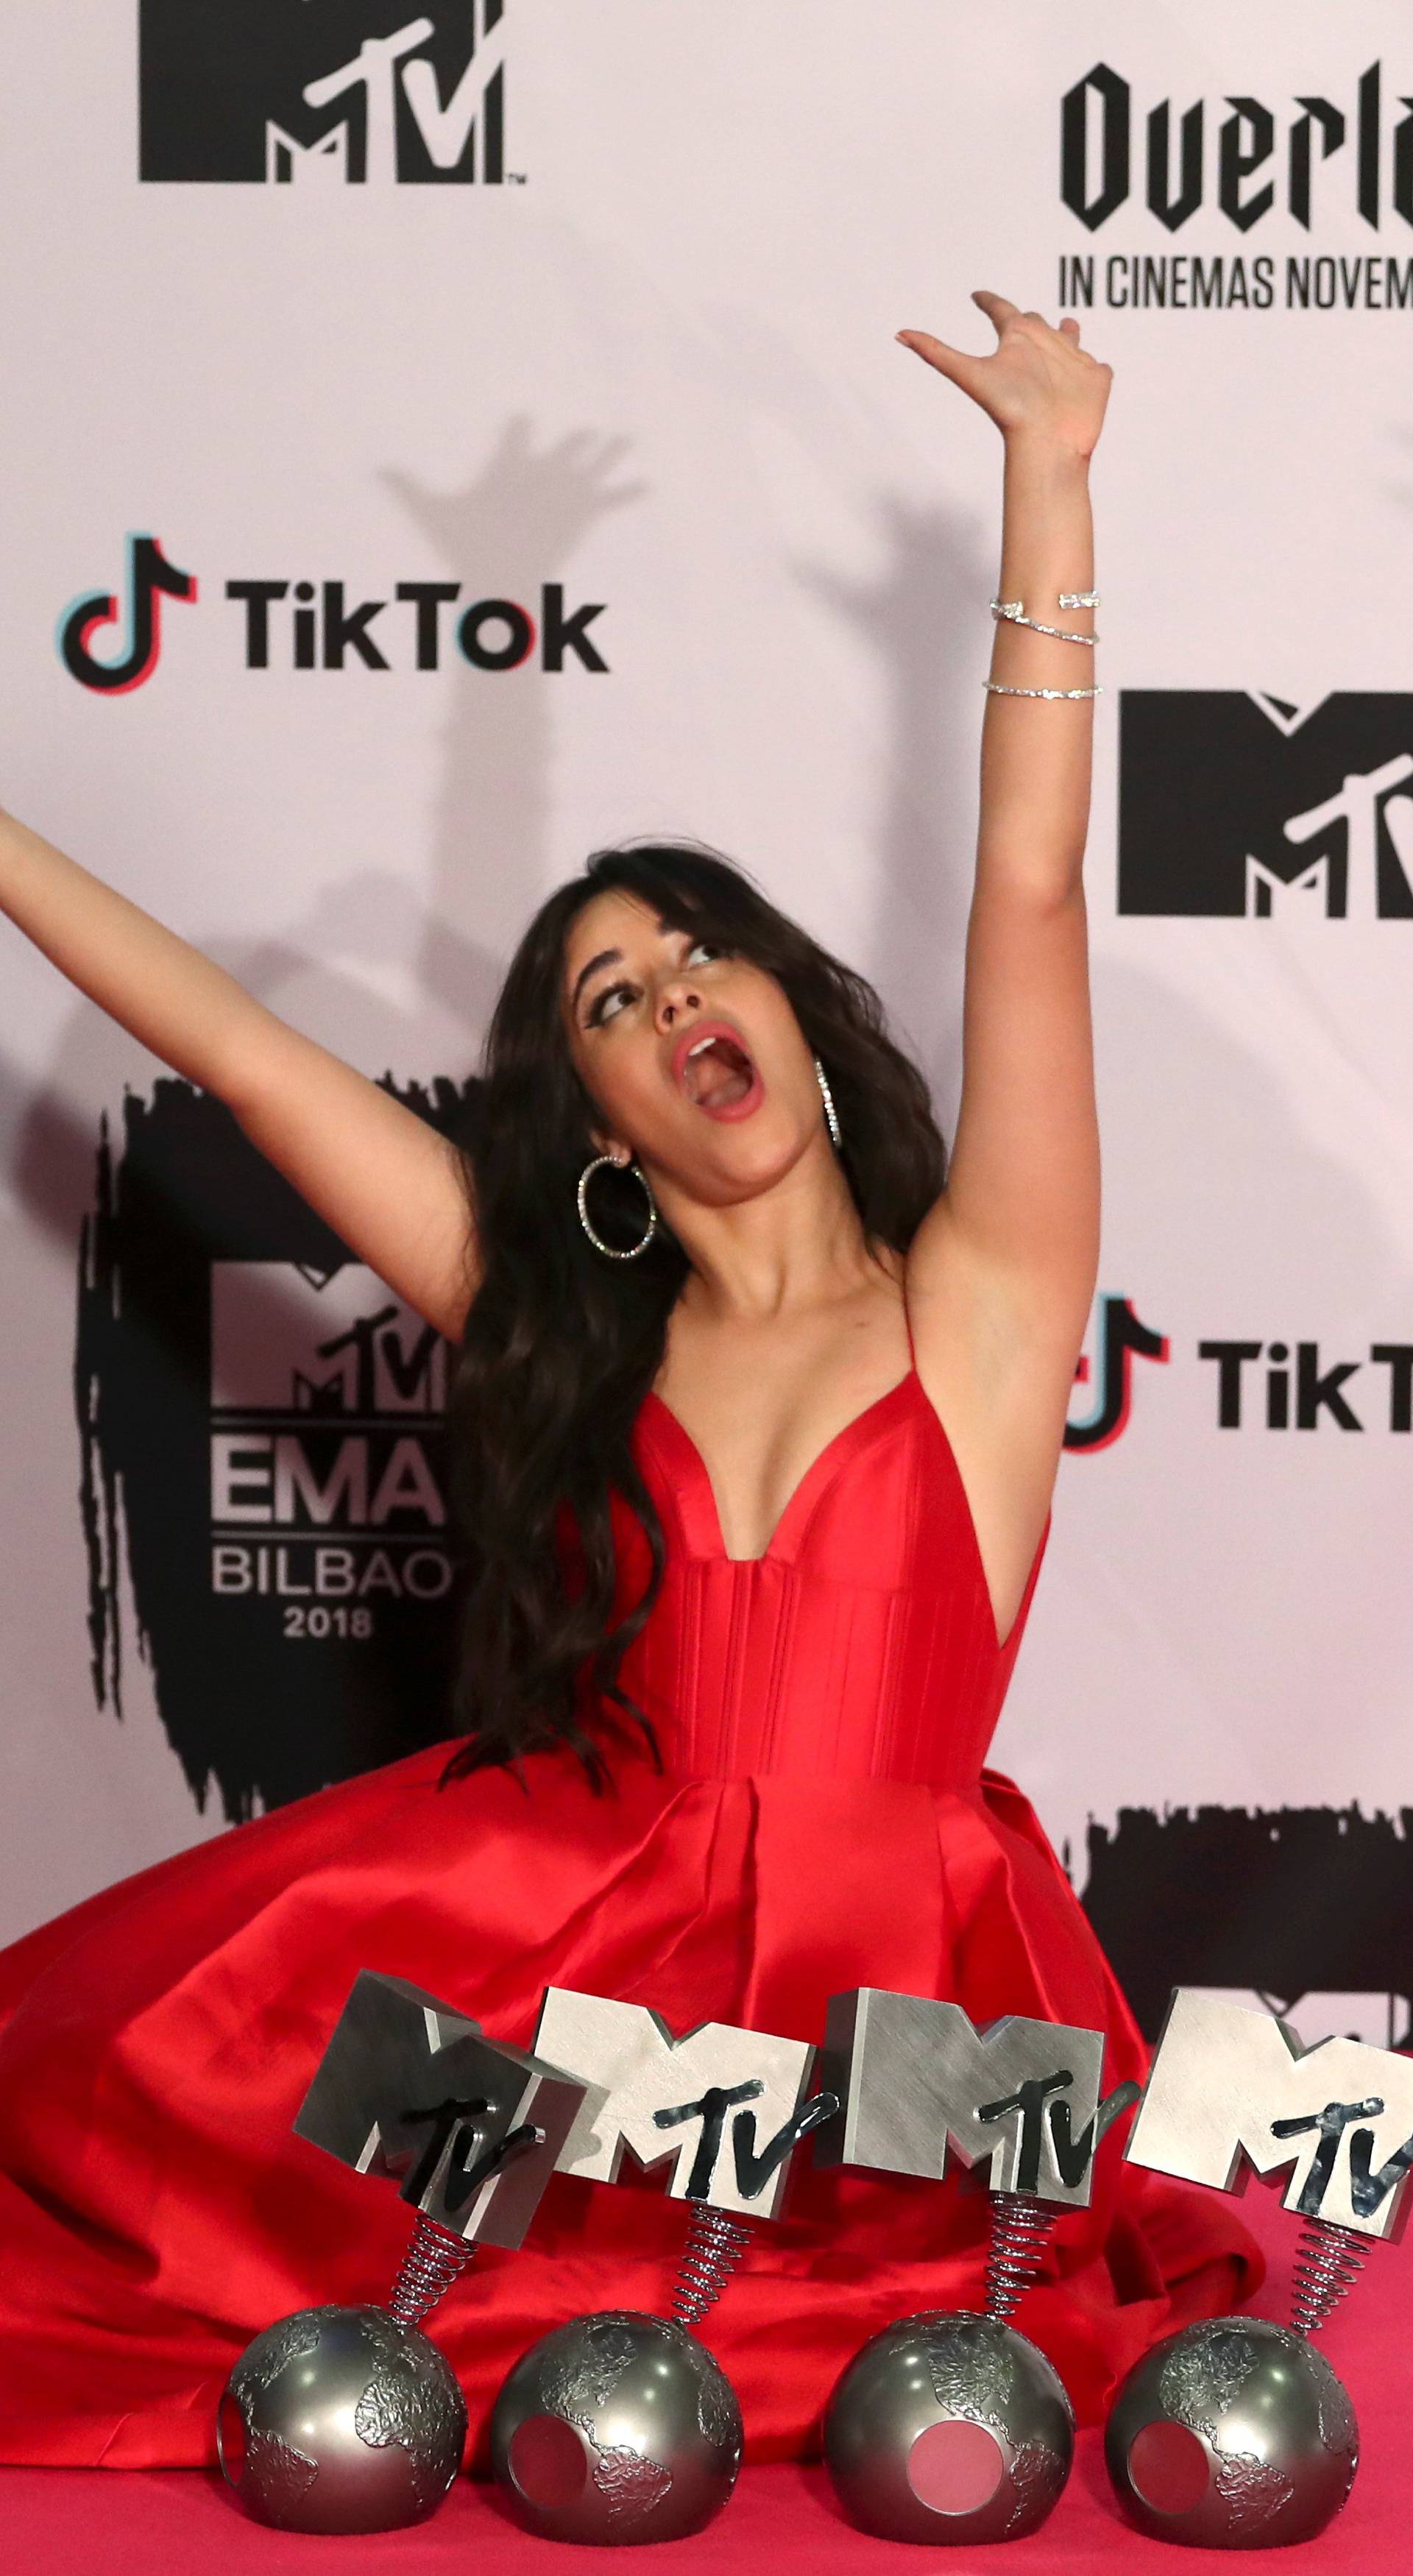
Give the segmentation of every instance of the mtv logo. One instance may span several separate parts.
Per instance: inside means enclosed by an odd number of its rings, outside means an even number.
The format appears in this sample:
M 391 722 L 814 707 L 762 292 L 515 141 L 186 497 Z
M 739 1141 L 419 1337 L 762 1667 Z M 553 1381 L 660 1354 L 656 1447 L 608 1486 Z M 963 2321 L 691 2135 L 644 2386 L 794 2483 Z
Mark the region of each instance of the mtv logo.
M 979 2031 L 956 2003 L 863 1988 L 829 1998 L 823 2079 L 844 2101 L 844 2120 L 823 2134 L 815 2159 L 941 2179 L 951 2155 L 966 2166 L 985 2167 L 992 2192 L 1022 2193 L 1073 2208 L 1090 2204 L 1095 2147 L 1111 2121 L 1137 2098 L 1137 2086 L 1125 2085 L 1101 2101 L 1104 2034 L 1012 2014 Z
M 1413 694 L 1336 692 L 1303 709 L 1258 691 L 1121 691 L 1118 909 L 1121 913 L 1272 918 L 1413 919 L 1413 721 Z
M 292 1263 L 217 1261 L 211 1266 L 211 1399 L 213 1411 L 333 1417 L 439 1416 L 445 1408 L 447 1344 L 365 1266 L 351 1262 L 326 1275 Z
M 140 0 L 140 177 L 145 181 L 263 182 L 277 184 L 501 183 L 505 176 L 505 0 L 437 0 L 425 12 L 401 0 L 200 0 Z
M 295 2121 L 295 2133 L 357 2171 L 399 2182 L 402 2198 L 436 2223 L 469 2241 L 519 2247 L 585 2096 L 584 2086 L 521 2050 L 488 2040 L 477 2023 L 401 1978 L 364 1970 L 356 1979 Z
M 1177 1989 L 1171 2005 L 1126 2153 L 1136 2165 L 1226 2191 L 1242 2188 L 1248 2167 L 1263 2173 L 1292 2168 L 1283 2203 L 1288 2209 L 1378 2238 L 1392 2235 L 1413 2157 L 1413 2059 L 1342 2036 L 1328 2037 L 1307 2048 L 1284 2022 L 1199 1989 Z
M 803 2106 L 817 2052 L 808 2044 L 708 2022 L 676 2039 L 662 2017 L 647 2007 L 550 1987 L 545 1992 L 535 2038 L 535 2051 L 593 2089 L 560 2154 L 560 2170 L 606 2182 L 617 2181 L 626 2152 L 644 2167 L 671 2158 L 670 2195 L 765 2219 L 777 2217 L 787 2178 L 789 2152 L 817 2122 L 813 2106 Z

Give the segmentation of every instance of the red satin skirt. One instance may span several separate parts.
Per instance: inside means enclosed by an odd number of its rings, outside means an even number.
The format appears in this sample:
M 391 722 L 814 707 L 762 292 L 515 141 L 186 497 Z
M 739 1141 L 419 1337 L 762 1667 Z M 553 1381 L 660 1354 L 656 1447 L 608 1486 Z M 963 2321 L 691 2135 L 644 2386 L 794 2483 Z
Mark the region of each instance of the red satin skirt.
M 359 2177 L 291 2134 L 291 2123 L 357 1971 L 404 1976 L 477 2017 L 491 2036 L 528 2045 L 547 1983 L 653 2004 L 679 2030 L 709 2017 L 805 2039 L 821 2037 L 829 1994 L 863 1984 L 959 2000 L 978 2023 L 1014 2010 L 1109 2030 L 1106 2084 L 1145 2072 L 1142 2044 L 1072 1892 L 1023 1797 L 991 1772 L 972 1796 L 870 1780 L 664 1778 L 628 1759 L 608 1795 L 594 1796 L 570 1757 L 533 1757 L 525 1779 L 494 1771 L 439 1789 L 446 1745 L 279 1810 L 98 1895 L 0 1955 L 0 2461 L 139 2468 L 212 2464 L 217 2400 L 236 2355 L 270 2321 L 304 2305 L 383 2298 L 407 2241 L 411 2215 L 390 2186 Z M 834 2379 L 870 2332 L 911 2311 L 982 2304 L 986 2196 L 945 2183 L 813 2170 L 802 2155 L 781 2222 L 765 2223 L 702 2333 L 738 2388 L 752 2458 L 808 2454 Z M 1111 2136 L 1089 2210 L 1064 2217 L 1017 2322 L 1051 2355 L 1088 2420 L 1143 2348 L 1189 2318 L 1230 2309 L 1260 2282 L 1260 2253 L 1223 2201 L 1123 2168 Z M 664 2311 L 685 2237 L 686 2211 L 649 2176 L 613 2188 L 555 2176 L 521 2252 L 484 2251 L 429 2323 L 466 2389 L 475 2459 L 504 2373 L 535 2337 L 578 2313 L 612 2307 Z

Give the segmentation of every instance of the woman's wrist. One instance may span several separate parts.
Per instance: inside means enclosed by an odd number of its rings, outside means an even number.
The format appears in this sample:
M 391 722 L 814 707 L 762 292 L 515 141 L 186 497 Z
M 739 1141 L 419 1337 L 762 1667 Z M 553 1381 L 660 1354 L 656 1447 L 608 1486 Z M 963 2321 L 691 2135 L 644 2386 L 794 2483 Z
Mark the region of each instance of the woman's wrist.
M 1087 484 L 1091 457 L 1052 433 L 1041 430 L 1018 427 L 1003 434 L 1006 472 L 1022 472 L 1035 479 L 1079 486 Z

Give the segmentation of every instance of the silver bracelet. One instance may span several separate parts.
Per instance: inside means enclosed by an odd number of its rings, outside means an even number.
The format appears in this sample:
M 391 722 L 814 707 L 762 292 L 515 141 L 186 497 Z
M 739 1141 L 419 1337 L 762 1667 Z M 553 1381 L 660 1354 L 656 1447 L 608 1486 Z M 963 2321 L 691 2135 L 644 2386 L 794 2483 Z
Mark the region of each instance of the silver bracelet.
M 1097 636 L 1071 630 L 1064 630 L 1038 621 L 1024 614 L 1023 602 L 1004 602 L 994 598 L 990 604 L 993 618 L 1005 620 L 1048 636 L 1093 647 L 1101 639 Z M 1097 604 L 1097 594 L 1061 594 L 1061 605 L 1069 606 Z
M 1045 688 L 1026 688 L 1003 684 L 988 678 L 981 683 L 987 690 L 996 693 L 1048 699 L 1069 699 L 1092 698 L 1104 693 L 1102 686 L 1067 689 Z

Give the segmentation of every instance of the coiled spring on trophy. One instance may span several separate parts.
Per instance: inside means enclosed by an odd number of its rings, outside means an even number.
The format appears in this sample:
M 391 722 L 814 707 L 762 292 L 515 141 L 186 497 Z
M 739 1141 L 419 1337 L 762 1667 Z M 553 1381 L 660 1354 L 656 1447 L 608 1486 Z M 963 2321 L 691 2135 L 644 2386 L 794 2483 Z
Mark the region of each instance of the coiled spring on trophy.
M 694 2328 L 719 2297 L 753 2235 L 753 2228 L 711 2204 L 699 2203 L 693 2206 L 689 2235 L 672 2301 L 672 2314 L 684 2327 Z
M 399 2325 L 415 2326 L 430 2312 L 473 2259 L 476 2247 L 420 2213 L 385 2307 Z
M 1008 2322 L 1040 2267 L 1046 2241 L 1055 2222 L 1056 2210 L 1030 2196 L 1000 2191 L 992 2196 L 992 2236 L 986 2274 L 987 2314 L 1001 2324 Z
M 1293 2268 L 1291 2323 L 1297 2331 L 1308 2336 L 1322 2327 L 1361 2271 L 1369 2251 L 1369 2238 L 1329 2220 L 1306 2219 Z

